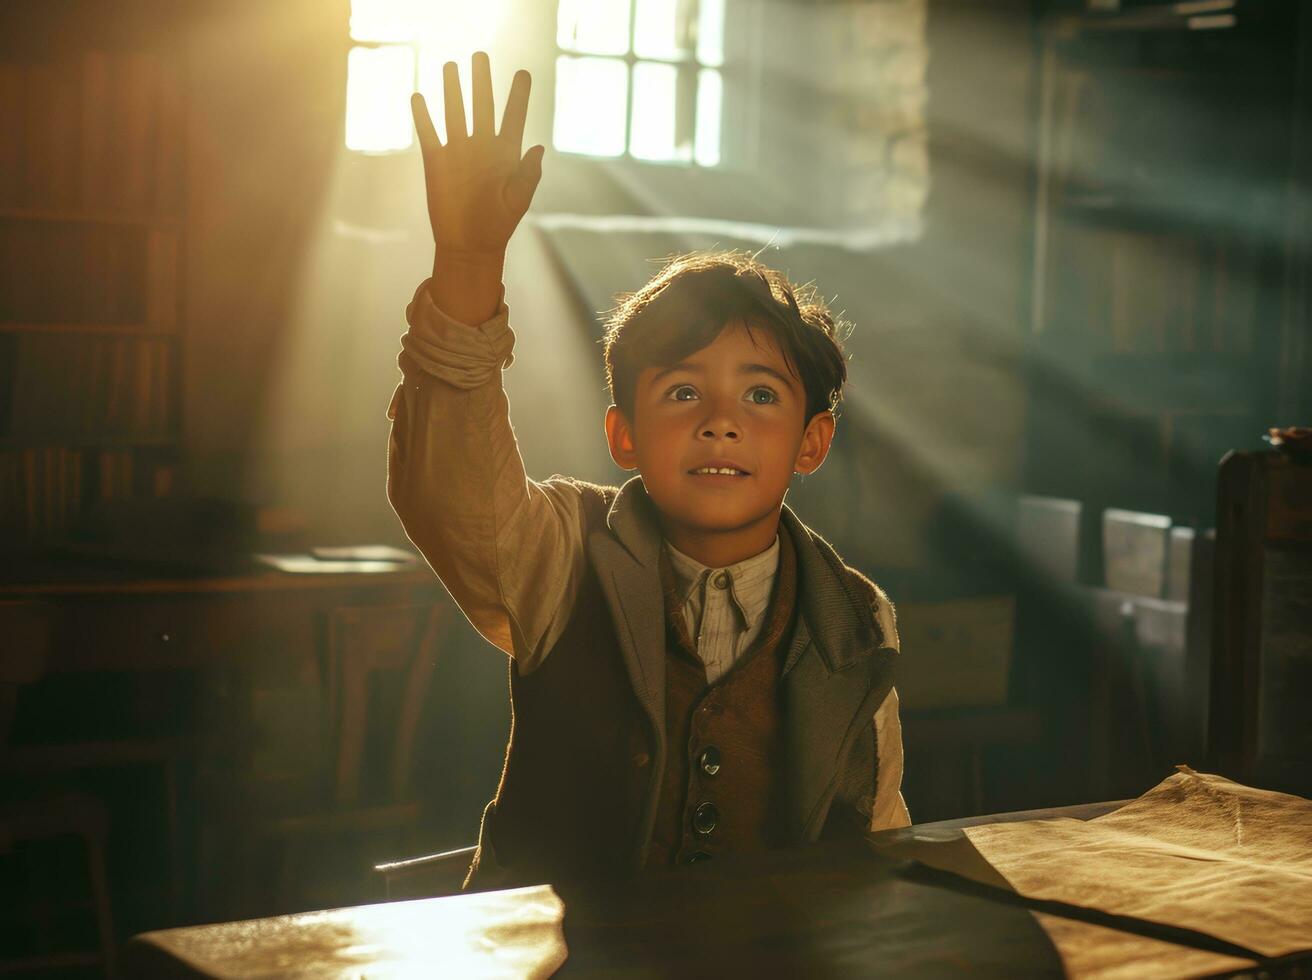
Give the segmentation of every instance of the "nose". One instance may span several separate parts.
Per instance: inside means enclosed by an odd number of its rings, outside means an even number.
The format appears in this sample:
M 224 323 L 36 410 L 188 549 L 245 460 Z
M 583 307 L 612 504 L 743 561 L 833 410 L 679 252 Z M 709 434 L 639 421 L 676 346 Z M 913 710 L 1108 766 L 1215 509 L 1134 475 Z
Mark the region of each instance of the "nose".
M 725 439 L 736 441 L 740 438 L 741 427 L 733 416 L 721 402 L 708 403 L 711 410 L 700 426 L 700 433 L 699 438 L 710 441 Z

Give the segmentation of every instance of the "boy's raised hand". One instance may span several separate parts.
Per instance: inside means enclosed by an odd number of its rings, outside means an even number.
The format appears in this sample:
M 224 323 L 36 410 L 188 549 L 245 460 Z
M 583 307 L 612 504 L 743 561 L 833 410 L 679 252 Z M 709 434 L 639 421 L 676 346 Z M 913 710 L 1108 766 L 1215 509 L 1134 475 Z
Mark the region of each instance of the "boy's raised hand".
M 449 61 L 442 71 L 447 142 L 441 145 L 423 96 L 415 92 L 411 104 L 422 153 L 429 215 L 436 248 L 436 264 L 444 263 L 462 265 L 485 260 L 499 264 L 511 236 L 529 206 L 541 176 L 544 147 L 536 144 L 520 157 L 531 82 L 530 73 L 522 69 L 515 74 L 499 132 L 494 132 L 494 107 L 489 56 L 483 51 L 472 55 L 473 107 L 472 131 L 468 131 L 457 65 Z

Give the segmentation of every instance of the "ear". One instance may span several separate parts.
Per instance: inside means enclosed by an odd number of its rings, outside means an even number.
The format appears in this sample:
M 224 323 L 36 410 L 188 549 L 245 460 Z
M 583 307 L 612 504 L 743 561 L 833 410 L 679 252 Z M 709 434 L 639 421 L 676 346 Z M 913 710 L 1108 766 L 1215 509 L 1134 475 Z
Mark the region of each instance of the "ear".
M 836 421 L 832 411 L 822 411 L 813 416 L 807 424 L 794 466 L 796 472 L 802 474 L 810 474 L 818 470 L 826 458 L 835 433 Z
M 614 404 L 607 408 L 604 424 L 610 453 L 613 460 L 622 470 L 633 470 L 637 468 L 637 454 L 631 426 L 625 416 Z

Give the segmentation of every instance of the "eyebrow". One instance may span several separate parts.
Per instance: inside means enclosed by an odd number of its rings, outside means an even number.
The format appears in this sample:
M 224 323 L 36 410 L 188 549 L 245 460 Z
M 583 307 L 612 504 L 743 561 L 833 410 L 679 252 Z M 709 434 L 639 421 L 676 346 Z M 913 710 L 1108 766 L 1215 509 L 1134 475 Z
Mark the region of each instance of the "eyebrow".
M 737 373 L 741 376 L 752 374 L 764 374 L 776 379 L 786 387 L 795 390 L 796 382 L 767 365 L 756 363 L 748 363 L 740 366 Z M 651 384 L 656 384 L 668 375 L 680 371 L 685 371 L 696 374 L 704 373 L 700 367 L 690 362 L 681 362 L 663 369 L 653 376 Z

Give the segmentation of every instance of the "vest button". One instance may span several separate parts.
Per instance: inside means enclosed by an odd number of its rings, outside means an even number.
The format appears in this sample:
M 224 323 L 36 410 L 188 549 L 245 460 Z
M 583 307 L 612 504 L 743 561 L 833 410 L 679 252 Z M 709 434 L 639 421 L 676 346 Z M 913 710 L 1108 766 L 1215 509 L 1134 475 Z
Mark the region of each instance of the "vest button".
M 721 572 L 713 578 L 712 583 L 715 588 L 721 590 L 727 589 L 729 585 L 729 576 L 727 572 Z
M 718 811 L 714 804 L 707 802 L 703 802 L 695 810 L 692 819 L 693 829 L 700 835 L 708 835 L 715 829 L 718 818 Z
M 720 751 L 714 746 L 708 746 L 699 756 L 698 763 L 702 771 L 709 776 L 714 776 L 720 770 Z
M 686 855 L 683 859 L 683 863 L 688 864 L 692 864 L 711 859 L 712 855 L 704 851 L 695 851 Z

